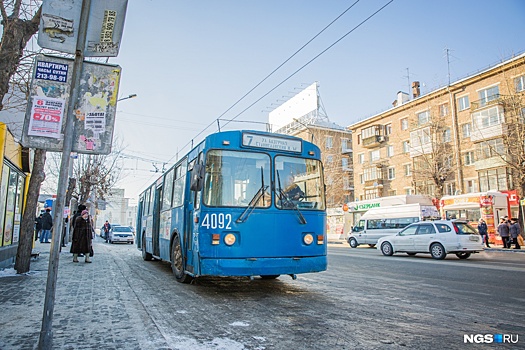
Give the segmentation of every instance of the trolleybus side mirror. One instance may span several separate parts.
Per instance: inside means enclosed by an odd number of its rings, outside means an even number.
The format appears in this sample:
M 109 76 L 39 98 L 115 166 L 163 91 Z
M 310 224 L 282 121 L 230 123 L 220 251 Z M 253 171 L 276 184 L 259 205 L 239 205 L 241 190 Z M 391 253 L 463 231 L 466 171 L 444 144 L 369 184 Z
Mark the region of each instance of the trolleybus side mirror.
M 202 190 L 204 178 L 205 169 L 203 165 L 201 164 L 195 164 L 192 169 L 191 172 L 191 178 L 190 189 L 193 191 L 198 191 Z

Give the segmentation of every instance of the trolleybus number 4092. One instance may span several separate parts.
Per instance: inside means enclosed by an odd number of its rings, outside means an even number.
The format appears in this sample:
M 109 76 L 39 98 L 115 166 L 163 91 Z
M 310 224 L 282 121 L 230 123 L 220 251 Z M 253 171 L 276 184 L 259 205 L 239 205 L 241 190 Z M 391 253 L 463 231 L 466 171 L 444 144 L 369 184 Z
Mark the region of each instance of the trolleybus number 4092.
M 208 229 L 231 229 L 232 215 L 230 214 L 218 213 L 212 213 L 210 214 L 206 214 L 203 219 L 201 225 L 202 227 L 206 227 Z

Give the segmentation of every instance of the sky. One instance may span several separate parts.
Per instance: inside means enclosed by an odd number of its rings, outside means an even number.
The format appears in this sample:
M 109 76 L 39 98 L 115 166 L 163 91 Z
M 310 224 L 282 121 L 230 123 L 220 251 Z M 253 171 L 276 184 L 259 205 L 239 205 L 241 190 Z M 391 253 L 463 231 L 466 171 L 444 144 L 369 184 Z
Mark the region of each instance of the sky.
M 209 0 L 191 1 L 169 0 L 129 0 L 119 57 L 110 58 L 108 62 L 122 66 L 119 98 L 136 93 L 136 98 L 121 100 L 117 107 L 115 135 L 124 145 L 123 154 L 129 157 L 123 162 L 124 176 L 117 186 L 126 189 L 125 196 L 134 199 L 161 174 L 153 170 L 167 168 L 188 151 L 192 141 L 197 145 L 207 134 L 217 131 L 217 119 L 234 119 L 238 122 L 220 122 L 223 129 L 264 129 L 264 125 L 249 122 L 268 122 L 268 112 L 317 80 L 322 103 L 330 121 L 345 126 L 390 108 L 399 91 L 409 92 L 409 81 L 420 81 L 422 94 L 446 84 L 449 78 L 453 81 L 475 73 L 525 50 L 522 34 L 525 21 L 525 1 L 519 0 L 435 0 L 349 0 L 310 1 L 302 0 Z M 236 105 L 240 99 L 353 4 L 351 8 Z

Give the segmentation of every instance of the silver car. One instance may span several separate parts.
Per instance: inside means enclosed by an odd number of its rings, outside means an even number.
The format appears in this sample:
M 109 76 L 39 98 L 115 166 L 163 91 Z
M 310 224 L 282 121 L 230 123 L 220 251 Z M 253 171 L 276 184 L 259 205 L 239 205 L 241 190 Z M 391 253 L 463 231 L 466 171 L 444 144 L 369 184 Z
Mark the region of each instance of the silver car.
M 110 231 L 109 236 L 109 242 L 112 243 L 121 242 L 133 244 L 134 242 L 134 236 L 132 231 L 130 227 L 128 226 L 113 226 Z
M 484 246 L 481 237 L 475 228 L 471 226 L 465 221 L 458 221 L 438 220 L 436 221 L 423 221 L 411 224 L 394 236 L 387 236 L 383 237 L 378 240 L 377 248 L 386 256 L 390 256 L 395 253 L 402 252 L 412 255 L 419 253 L 430 253 L 433 258 L 440 260 L 445 258 L 447 254 L 454 254 L 461 259 L 467 259 L 473 253 L 477 253 L 484 250 Z

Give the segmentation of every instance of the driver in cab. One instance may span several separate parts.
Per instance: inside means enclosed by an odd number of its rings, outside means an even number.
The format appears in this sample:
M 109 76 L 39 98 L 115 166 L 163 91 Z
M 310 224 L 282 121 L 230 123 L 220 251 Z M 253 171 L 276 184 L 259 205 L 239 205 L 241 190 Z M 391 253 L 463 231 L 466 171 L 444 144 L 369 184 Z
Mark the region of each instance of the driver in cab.
M 295 183 L 293 175 L 289 175 L 286 182 L 286 186 L 283 191 L 283 192 L 288 200 L 299 200 L 299 199 L 304 197 L 304 193 L 299 186 Z

